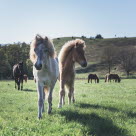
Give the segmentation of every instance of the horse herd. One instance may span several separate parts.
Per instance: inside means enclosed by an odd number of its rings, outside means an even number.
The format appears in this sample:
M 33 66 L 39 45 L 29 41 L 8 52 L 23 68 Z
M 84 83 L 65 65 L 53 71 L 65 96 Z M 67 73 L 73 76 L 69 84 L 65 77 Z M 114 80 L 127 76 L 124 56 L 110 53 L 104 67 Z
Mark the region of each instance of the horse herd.
M 111 80 L 112 80 L 119 83 L 121 82 L 121 79 L 118 74 L 106 74 L 105 78 L 105 82 L 111 82 Z M 88 77 L 88 84 L 91 79 L 91 84 L 93 79 L 95 81 L 95 83 L 99 83 L 99 79 L 97 75 L 95 74 L 89 74 Z
M 84 41 L 80 39 L 76 39 L 71 41 L 69 41 L 63 45 L 57 58 L 53 42 L 47 37 L 44 38 L 37 34 L 30 46 L 30 60 L 32 61 L 33 65 L 33 74 L 36 85 L 38 96 L 38 118 L 40 119 L 42 118 L 42 114 L 45 110 L 44 108 L 44 104 L 45 98 L 47 99 L 48 103 L 48 107 L 47 111 L 49 115 L 50 114 L 52 110 L 52 96 L 53 90 L 57 80 L 59 80 L 60 91 L 59 92 L 59 99 L 58 108 L 61 108 L 65 103 L 65 87 L 67 88 L 68 92 L 68 103 L 71 104 L 71 102 L 75 103 L 74 91 L 75 71 L 75 64 L 76 62 L 82 66 L 80 67 L 85 67 L 87 66 L 87 62 L 85 56 L 85 50 L 86 46 Z M 21 84 L 21 91 L 23 88 L 23 81 L 24 77 L 23 66 L 23 62 L 19 62 L 21 63 L 14 65 L 13 70 L 13 74 L 15 81 L 15 89 L 17 83 L 18 87 L 18 91 L 20 88 L 20 82 Z M 96 74 L 94 75 L 89 75 L 88 78 L 88 83 L 91 78 L 91 83 L 94 78 L 96 83 L 96 80 L 98 84 L 99 80 L 99 79 Z M 104 81 L 111 81 L 113 78 L 116 82 L 121 80 L 115 79 L 116 76 L 106 75 L 106 80 Z M 27 76 L 25 76 L 26 81 L 27 80 Z

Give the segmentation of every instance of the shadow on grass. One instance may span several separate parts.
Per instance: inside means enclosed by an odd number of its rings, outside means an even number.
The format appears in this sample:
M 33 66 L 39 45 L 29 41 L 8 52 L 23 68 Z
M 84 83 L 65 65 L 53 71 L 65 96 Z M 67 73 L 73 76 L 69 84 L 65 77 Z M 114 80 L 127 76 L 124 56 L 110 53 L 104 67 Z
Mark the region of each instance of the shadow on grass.
M 103 118 L 94 113 L 90 114 L 74 112 L 75 111 L 71 111 L 65 110 L 67 111 L 60 111 L 60 114 L 65 117 L 67 121 L 73 121 L 77 122 L 81 124 L 85 127 L 87 127 L 87 130 L 82 130 L 83 134 L 83 135 L 87 135 L 104 136 L 127 136 L 127 130 L 123 129 L 120 128 L 115 125 L 114 124 L 111 119 L 105 118 Z
M 97 105 L 90 104 L 80 103 L 79 107 L 82 108 L 88 108 L 99 109 L 103 109 L 108 110 L 112 112 L 119 112 L 119 110 L 118 109 L 113 107 L 109 107 Z
M 36 90 L 28 89 L 23 89 L 22 91 L 32 92 L 36 92 Z
M 108 110 L 112 112 L 120 112 L 125 113 L 128 117 L 132 118 L 136 118 L 136 113 L 131 111 L 125 111 L 117 109 L 118 108 L 111 107 L 107 106 L 109 107 L 97 105 L 89 104 L 81 103 L 78 105 L 77 103 L 77 107 L 78 106 L 81 108 L 88 108 L 99 109 L 103 109 Z
M 126 111 L 127 116 L 131 118 L 136 118 L 136 113 L 131 111 L 127 112 Z

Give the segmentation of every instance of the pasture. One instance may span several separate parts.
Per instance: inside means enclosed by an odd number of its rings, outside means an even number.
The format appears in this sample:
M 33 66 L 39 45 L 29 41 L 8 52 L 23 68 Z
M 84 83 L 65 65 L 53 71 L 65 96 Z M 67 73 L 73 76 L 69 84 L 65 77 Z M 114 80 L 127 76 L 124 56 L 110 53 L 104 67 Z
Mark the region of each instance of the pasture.
M 14 81 L 0 81 L 0 136 L 135 136 L 136 134 L 136 79 L 125 79 L 118 83 L 106 83 L 101 79 L 99 84 L 95 84 L 93 80 L 93 84 L 88 84 L 86 80 L 75 80 L 75 95 L 76 103 L 69 106 L 66 95 L 66 105 L 62 109 L 58 109 L 59 95 L 59 86 L 58 81 L 55 87 L 53 94 L 53 107 L 52 114 L 48 115 L 46 111 L 43 115 L 43 118 L 40 120 L 37 119 L 37 96 L 36 87 L 34 81 L 30 80 L 26 83 L 24 83 L 24 87 L 23 91 L 19 91 L 14 89 Z

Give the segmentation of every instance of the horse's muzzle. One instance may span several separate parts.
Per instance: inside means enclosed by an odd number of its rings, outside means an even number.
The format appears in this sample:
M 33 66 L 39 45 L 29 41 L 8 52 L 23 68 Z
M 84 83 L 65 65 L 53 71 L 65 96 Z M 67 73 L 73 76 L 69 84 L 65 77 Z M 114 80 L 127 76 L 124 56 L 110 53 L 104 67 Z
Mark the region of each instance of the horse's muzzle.
M 82 68 L 83 67 L 86 67 L 87 66 L 87 62 L 85 61 L 81 63 Z
M 42 64 L 38 64 L 37 66 L 37 63 L 34 65 L 37 70 L 41 70 L 42 68 Z

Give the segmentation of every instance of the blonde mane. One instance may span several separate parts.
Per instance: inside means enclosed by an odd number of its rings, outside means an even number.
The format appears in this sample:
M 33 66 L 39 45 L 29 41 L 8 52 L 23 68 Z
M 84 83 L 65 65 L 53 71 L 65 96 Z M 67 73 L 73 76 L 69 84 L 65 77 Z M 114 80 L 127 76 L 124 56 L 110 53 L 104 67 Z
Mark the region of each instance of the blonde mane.
M 47 43 L 47 47 L 49 51 L 49 55 L 53 58 L 57 57 L 56 56 L 56 54 L 54 46 L 52 40 L 50 40 L 47 36 L 46 39 L 42 38 L 40 35 L 36 35 L 36 37 L 38 37 L 39 40 L 46 40 Z M 35 38 L 30 45 L 30 59 L 34 64 L 36 57 L 36 55 L 34 51 L 35 48 L 37 43 L 37 38 L 36 38 Z
M 70 50 L 71 50 L 75 47 L 77 46 L 75 45 L 82 46 L 84 50 L 85 46 L 86 48 L 85 42 L 83 40 L 79 39 L 74 39 L 76 40 L 69 41 L 63 45 L 60 51 L 59 56 L 58 55 L 59 62 L 63 63 L 65 60 Z

